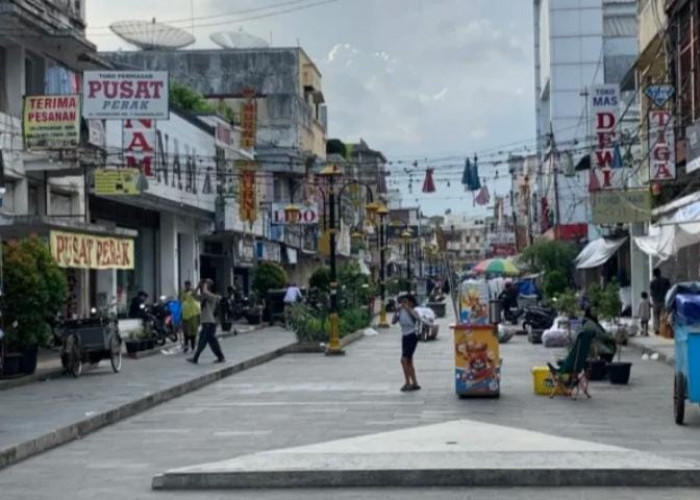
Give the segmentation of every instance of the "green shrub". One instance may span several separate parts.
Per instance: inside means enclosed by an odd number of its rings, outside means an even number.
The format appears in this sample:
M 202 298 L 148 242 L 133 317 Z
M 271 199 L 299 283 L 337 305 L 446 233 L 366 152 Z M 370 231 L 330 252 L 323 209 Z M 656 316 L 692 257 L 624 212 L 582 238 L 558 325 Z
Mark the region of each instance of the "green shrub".
M 0 298 L 0 307 L 4 316 L 5 334 L 4 341 L 8 350 L 23 350 L 34 346 L 47 344 L 50 336 L 50 326 L 48 321 L 58 313 L 65 302 L 67 294 L 67 282 L 63 272 L 52 258 L 48 246 L 35 236 L 21 241 L 13 240 L 4 245 L 4 285 L 3 294 Z
M 550 298 L 553 298 L 567 289 L 568 285 L 568 281 L 566 276 L 562 271 L 556 270 L 546 272 L 543 281 L 543 290 L 545 295 Z
M 570 289 L 560 293 L 556 297 L 555 308 L 562 314 L 568 317 L 574 317 L 578 315 L 579 310 L 577 298 L 575 292 Z
M 622 303 L 620 297 L 620 290 L 617 282 L 613 280 L 605 286 L 601 293 L 597 307 L 598 313 L 601 319 L 612 321 L 620 317 L 622 307 Z
M 309 288 L 314 289 L 319 292 L 324 293 L 328 293 L 330 288 L 330 269 L 324 266 L 319 268 L 314 271 L 309 279 Z
M 266 297 L 268 290 L 279 289 L 285 287 L 288 282 L 288 277 L 286 272 L 282 266 L 276 263 L 270 262 L 260 262 L 254 272 L 253 282 L 252 286 L 258 298 L 263 299 Z
M 346 309 L 341 311 L 340 318 L 341 324 L 340 329 L 342 335 L 350 334 L 369 326 L 370 322 L 369 314 L 367 308 L 363 307 L 355 307 L 357 308 Z

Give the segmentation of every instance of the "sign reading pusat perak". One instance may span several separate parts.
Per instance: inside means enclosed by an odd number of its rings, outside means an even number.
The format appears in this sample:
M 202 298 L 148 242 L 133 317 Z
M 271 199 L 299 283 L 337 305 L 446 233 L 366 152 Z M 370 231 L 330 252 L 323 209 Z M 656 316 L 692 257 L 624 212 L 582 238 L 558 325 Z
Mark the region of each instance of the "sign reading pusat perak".
M 110 119 L 119 120 L 145 118 L 160 119 L 168 120 L 169 116 L 168 96 L 169 92 L 168 81 L 168 72 L 164 71 L 89 71 L 84 73 L 83 94 L 83 117 L 87 119 Z

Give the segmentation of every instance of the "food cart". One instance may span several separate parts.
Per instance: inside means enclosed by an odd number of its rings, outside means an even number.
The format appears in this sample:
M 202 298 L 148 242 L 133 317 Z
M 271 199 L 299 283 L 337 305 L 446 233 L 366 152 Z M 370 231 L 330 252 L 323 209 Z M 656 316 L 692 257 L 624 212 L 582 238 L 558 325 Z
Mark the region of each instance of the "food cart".
M 485 280 L 466 280 L 459 286 L 456 308 L 458 323 L 450 327 L 454 330 L 455 362 L 455 392 L 461 397 L 500 397 L 500 360 L 497 324 L 500 313 L 497 302 L 489 300 L 488 286 Z

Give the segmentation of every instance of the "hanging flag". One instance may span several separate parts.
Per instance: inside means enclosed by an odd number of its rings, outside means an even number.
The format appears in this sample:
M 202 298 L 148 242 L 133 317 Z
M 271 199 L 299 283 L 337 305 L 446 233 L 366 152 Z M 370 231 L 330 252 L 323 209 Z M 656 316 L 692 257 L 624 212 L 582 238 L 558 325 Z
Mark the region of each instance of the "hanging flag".
M 433 175 L 434 169 L 429 167 L 426 171 L 426 176 L 423 184 L 422 191 L 424 193 L 432 193 L 436 191 L 435 184 L 434 185 Z
M 470 161 L 468 157 L 465 162 L 465 167 L 463 172 L 462 181 L 465 191 L 470 190 L 471 184 L 472 184 L 471 177 L 472 174 Z
M 592 168 L 589 172 L 589 192 L 597 191 L 600 190 L 600 184 L 597 176 L 593 169 Z
M 475 202 L 479 205 L 486 205 L 489 203 L 490 199 L 490 195 L 487 187 L 483 186 L 480 190 L 478 194 L 475 198 Z
M 623 166 L 623 162 L 619 144 L 616 144 L 613 151 L 613 157 L 612 164 L 611 168 L 615 169 L 622 168 Z

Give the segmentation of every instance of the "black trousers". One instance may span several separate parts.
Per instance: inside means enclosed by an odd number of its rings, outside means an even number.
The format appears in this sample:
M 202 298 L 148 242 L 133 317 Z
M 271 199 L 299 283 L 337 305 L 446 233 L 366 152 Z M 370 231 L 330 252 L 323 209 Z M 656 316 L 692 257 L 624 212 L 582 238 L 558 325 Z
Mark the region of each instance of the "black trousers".
M 197 348 L 193 358 L 196 362 L 206 346 L 209 345 L 212 351 L 219 360 L 223 360 L 224 358 L 219 342 L 215 335 L 216 331 L 216 324 L 210 323 L 203 323 L 202 325 Z

